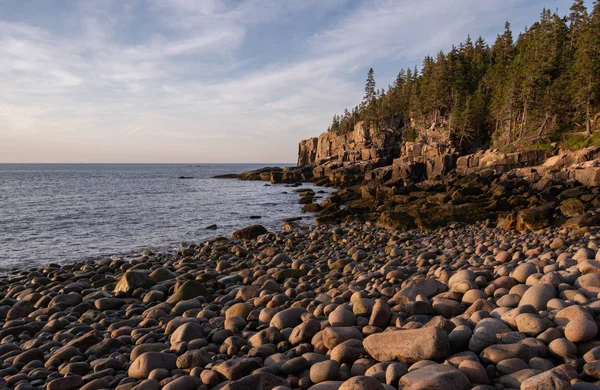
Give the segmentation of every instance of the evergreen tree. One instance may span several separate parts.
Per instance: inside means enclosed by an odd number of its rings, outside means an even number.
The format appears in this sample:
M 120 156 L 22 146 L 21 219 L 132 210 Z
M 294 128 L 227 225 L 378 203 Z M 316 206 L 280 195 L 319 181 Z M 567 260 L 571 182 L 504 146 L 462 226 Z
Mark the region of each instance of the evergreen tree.
M 364 103 L 368 105 L 376 95 L 375 89 L 376 85 L 374 77 L 374 73 L 373 68 L 370 68 L 368 72 L 367 78 L 365 86 L 365 95 L 363 101 Z
M 376 89 L 373 69 L 369 69 L 363 101 L 351 110 L 333 118 L 330 130 L 339 133 L 351 132 L 355 124 L 362 120 L 369 125 L 391 127 L 404 126 L 406 139 L 416 139 L 418 129 L 432 126 L 444 126 L 458 146 L 468 148 L 484 145 L 491 140 L 498 145 L 522 145 L 543 140 L 559 140 L 562 134 L 584 124 L 587 134 L 592 134 L 592 119 L 600 106 L 600 3 L 596 1 L 591 12 L 587 10 L 583 0 L 574 0 L 568 16 L 564 17 L 545 9 L 541 12 L 539 20 L 514 38 L 508 22 L 491 47 L 480 37 L 474 40 L 469 37 L 446 52 L 424 58 L 420 73 L 416 67 L 400 71 L 390 88 Z
M 574 0 L 574 2 L 570 9 L 571 13 L 569 15 L 568 19 L 570 23 L 569 27 L 570 31 L 569 35 L 570 37 L 570 43 L 569 48 L 572 53 L 575 49 L 575 45 L 580 33 L 588 21 L 587 7 L 585 7 L 584 0 Z
M 598 96 L 598 90 L 600 67 L 600 2 L 596 2 L 593 9 L 591 17 L 584 18 L 580 34 L 576 42 L 574 69 L 574 78 L 572 83 L 572 87 L 574 98 L 576 105 L 576 114 L 578 118 L 584 118 L 586 133 L 591 135 L 591 113 L 592 105 Z

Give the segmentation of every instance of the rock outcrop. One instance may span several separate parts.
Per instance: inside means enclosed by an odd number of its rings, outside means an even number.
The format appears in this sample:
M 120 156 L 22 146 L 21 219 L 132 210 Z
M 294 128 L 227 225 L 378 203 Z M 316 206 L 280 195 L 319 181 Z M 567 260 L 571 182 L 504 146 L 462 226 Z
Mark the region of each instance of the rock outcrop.
M 516 168 L 535 166 L 543 163 L 551 155 L 547 151 L 541 150 L 533 150 L 505 153 L 495 150 L 488 150 L 464 156 L 458 158 L 457 163 L 457 174 L 462 175 L 466 175 L 472 173 L 478 173 L 485 170 L 492 170 L 496 172 L 506 172 Z
M 401 179 L 406 181 L 410 179 L 418 181 L 422 179 L 436 179 L 448 173 L 456 167 L 456 162 L 458 155 L 456 151 L 450 144 L 437 142 L 429 144 L 421 143 L 406 142 L 403 146 L 401 156 L 393 161 L 392 168 L 392 179 L 395 180 Z
M 298 186 L 305 180 L 324 186 L 336 186 L 342 188 L 329 198 L 320 202 L 314 192 L 297 190 L 304 212 L 315 212 L 317 225 L 360 219 L 390 230 L 432 229 L 455 224 L 472 224 L 483 221 L 488 225 L 508 230 L 539 230 L 554 226 L 573 228 L 586 228 L 600 223 L 600 147 L 591 147 L 575 151 L 560 151 L 554 155 L 549 150 L 525 150 L 507 153 L 496 150 L 484 150 L 462 156 L 447 134 L 437 134 L 433 128 L 427 137 L 419 135 L 416 142 L 402 142 L 402 131 L 368 129 L 361 121 L 350 134 L 340 135 L 328 133 L 300 142 L 298 167 L 279 168 L 271 167 L 235 175 L 242 180 L 262 180 Z
M 396 130 L 388 129 L 378 129 L 373 126 L 367 126 L 363 120 L 356 124 L 352 132 L 340 135 L 330 132 L 321 133 L 318 138 L 311 138 L 300 142 L 299 147 L 298 166 L 319 165 L 328 162 L 335 162 L 340 163 L 362 161 L 376 161 L 380 159 L 390 160 L 399 155 L 400 150 L 401 132 Z

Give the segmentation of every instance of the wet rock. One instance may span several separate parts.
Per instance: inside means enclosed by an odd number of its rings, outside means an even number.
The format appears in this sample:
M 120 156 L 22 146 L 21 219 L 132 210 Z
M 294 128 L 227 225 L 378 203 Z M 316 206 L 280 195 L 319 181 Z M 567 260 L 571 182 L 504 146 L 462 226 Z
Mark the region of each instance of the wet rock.
M 232 235 L 234 239 L 254 239 L 261 235 L 266 234 L 268 230 L 261 225 L 252 225 L 236 231 Z

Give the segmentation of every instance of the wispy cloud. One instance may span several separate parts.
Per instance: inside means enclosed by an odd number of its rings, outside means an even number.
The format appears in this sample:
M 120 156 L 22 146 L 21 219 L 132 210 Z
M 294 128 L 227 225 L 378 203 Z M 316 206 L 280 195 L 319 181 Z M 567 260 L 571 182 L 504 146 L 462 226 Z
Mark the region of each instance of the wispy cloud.
M 60 14 L 44 13 L 42 0 L 26 0 L 37 6 L 18 8 L 16 0 L 0 1 L 0 132 L 0 161 L 294 161 L 297 141 L 325 130 L 333 114 L 359 102 L 365 70 L 374 66 L 380 85 L 387 85 L 400 67 L 412 66 L 426 54 L 432 54 L 464 39 L 468 33 L 492 39 L 508 18 L 519 28 L 535 19 L 544 4 L 514 0 L 422 0 L 418 1 L 280 0 L 149 0 L 64 3 Z M 568 9 L 570 0 L 547 0 L 546 7 Z

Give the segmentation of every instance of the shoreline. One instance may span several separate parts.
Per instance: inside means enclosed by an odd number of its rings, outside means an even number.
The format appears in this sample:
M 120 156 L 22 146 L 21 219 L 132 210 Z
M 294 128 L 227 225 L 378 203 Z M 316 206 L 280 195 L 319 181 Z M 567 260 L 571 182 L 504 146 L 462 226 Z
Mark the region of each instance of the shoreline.
M 431 231 L 417 230 L 391 232 L 368 223 L 352 222 L 322 226 L 304 226 L 274 233 L 251 229 L 242 234 L 249 239 L 220 238 L 191 245 L 174 253 L 155 254 L 128 260 L 104 260 L 24 271 L 19 282 L 0 281 L 4 298 L 0 309 L 4 384 L 13 388 L 80 389 L 289 389 L 341 389 L 352 383 L 376 389 L 404 387 L 425 388 L 436 383 L 452 383 L 453 388 L 491 389 L 490 385 L 539 384 L 550 380 L 568 386 L 593 382 L 596 350 L 600 351 L 595 324 L 600 307 L 596 291 L 600 291 L 600 230 L 556 228 L 521 232 L 461 224 Z M 574 367 L 570 355 L 582 361 Z
M 283 228 L 268 232 L 262 225 L 247 226 L 227 236 L 220 235 L 155 253 L 149 249 L 123 256 L 22 269 L 0 280 L 2 301 L 0 305 L 2 376 L 7 387 L 18 389 L 74 390 L 115 389 L 121 390 L 274 389 L 427 389 L 568 388 L 583 389 L 600 378 L 600 229 L 589 214 L 596 209 L 597 188 L 568 183 L 540 189 L 535 198 L 524 175 L 483 171 L 460 176 L 454 173 L 439 181 L 388 183 L 368 181 L 346 186 L 328 179 L 307 180 L 306 168 L 266 168 L 223 177 L 287 184 L 316 224 L 299 225 L 291 217 Z M 490 214 L 479 214 L 490 201 L 502 210 L 503 204 L 530 205 L 490 220 Z M 334 187 L 323 199 L 317 184 Z M 439 216 L 441 210 L 462 211 Z

